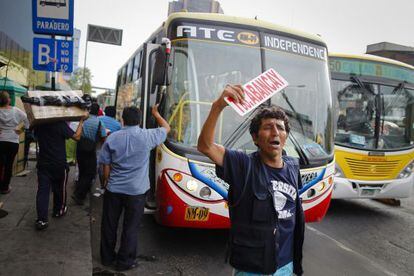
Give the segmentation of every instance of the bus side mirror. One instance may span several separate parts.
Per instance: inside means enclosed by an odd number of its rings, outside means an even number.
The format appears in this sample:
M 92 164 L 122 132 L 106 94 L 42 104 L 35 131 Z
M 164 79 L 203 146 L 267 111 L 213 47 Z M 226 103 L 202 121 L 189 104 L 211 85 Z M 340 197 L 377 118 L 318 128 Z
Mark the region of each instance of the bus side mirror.
M 169 61 L 169 55 L 166 54 L 165 47 L 163 46 L 159 46 L 155 53 L 155 60 L 153 70 L 153 77 L 152 79 L 153 85 L 170 85 L 171 65 Z

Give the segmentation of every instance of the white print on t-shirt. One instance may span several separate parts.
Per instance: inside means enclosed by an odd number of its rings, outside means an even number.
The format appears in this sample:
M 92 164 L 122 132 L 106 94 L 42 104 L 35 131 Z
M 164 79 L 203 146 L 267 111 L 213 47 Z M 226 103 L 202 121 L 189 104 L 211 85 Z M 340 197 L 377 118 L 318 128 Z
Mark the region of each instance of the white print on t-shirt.
M 288 195 L 294 203 L 295 202 L 296 196 L 296 190 L 293 186 L 283 182 L 279 181 L 272 180 L 271 183 L 272 183 L 273 195 L 274 204 L 275 208 L 279 215 L 278 218 L 281 219 L 285 219 L 289 218 L 293 216 L 293 213 L 289 210 L 285 210 L 286 203 L 288 199 L 287 198 Z

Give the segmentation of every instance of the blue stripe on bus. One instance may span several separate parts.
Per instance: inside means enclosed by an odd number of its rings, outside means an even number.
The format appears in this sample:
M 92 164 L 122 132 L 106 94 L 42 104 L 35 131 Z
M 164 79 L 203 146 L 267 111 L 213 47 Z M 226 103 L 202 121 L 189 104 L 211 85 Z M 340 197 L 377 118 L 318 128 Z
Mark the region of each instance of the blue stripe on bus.
M 324 173 L 325 175 L 326 168 L 324 168 L 316 178 L 307 183 L 299 190 L 299 192 L 300 196 L 302 194 L 316 184 L 323 179 Z
M 220 185 L 216 183 L 212 180 L 201 173 L 198 170 L 195 164 L 190 162 L 188 162 L 190 170 L 190 171 L 194 177 L 208 186 L 214 190 L 221 195 L 224 199 L 228 200 L 228 191 Z M 311 181 L 307 183 L 299 190 L 299 194 L 301 195 L 302 194 L 322 180 L 326 170 L 326 168 L 324 168 L 316 178 Z
M 212 180 L 201 173 L 199 171 L 194 163 L 190 162 L 188 162 L 191 174 L 194 175 L 192 176 L 205 184 L 214 190 L 219 194 L 226 200 L 228 199 L 228 193 L 226 189 Z

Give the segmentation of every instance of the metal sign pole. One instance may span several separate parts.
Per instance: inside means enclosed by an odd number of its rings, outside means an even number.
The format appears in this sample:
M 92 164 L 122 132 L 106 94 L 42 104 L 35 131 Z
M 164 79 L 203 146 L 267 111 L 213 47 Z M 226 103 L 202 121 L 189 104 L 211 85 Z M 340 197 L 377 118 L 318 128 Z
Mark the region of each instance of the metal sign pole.
M 55 53 L 53 59 L 54 57 L 54 71 L 52 72 L 51 89 L 52 91 L 56 91 L 56 63 L 57 51 L 57 47 L 55 37 L 53 34 L 52 37 L 54 44 L 54 49 Z
M 89 26 L 88 24 L 86 39 L 85 54 L 84 60 L 83 73 L 82 80 L 82 84 L 81 88 L 83 92 L 84 89 L 85 77 L 86 68 L 87 52 L 88 43 L 89 31 Z

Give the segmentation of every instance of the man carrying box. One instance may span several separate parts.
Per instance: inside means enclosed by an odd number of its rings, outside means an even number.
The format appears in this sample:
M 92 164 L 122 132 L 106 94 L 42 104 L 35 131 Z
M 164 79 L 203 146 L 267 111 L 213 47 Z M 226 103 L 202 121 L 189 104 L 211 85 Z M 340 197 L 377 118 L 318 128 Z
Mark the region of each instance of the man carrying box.
M 67 211 L 66 201 L 67 197 L 66 187 L 69 168 L 66 159 L 65 140 L 71 138 L 77 141 L 80 139 L 83 126 L 83 121 L 89 116 L 87 115 L 81 119 L 75 133 L 64 121 L 42 124 L 34 127 L 34 132 L 39 144 L 39 152 L 37 160 L 38 189 L 36 198 L 37 218 L 35 225 L 37 230 L 42 230 L 48 228 L 48 211 L 50 188 L 52 188 L 53 196 L 53 217 L 57 218 L 65 215 Z

